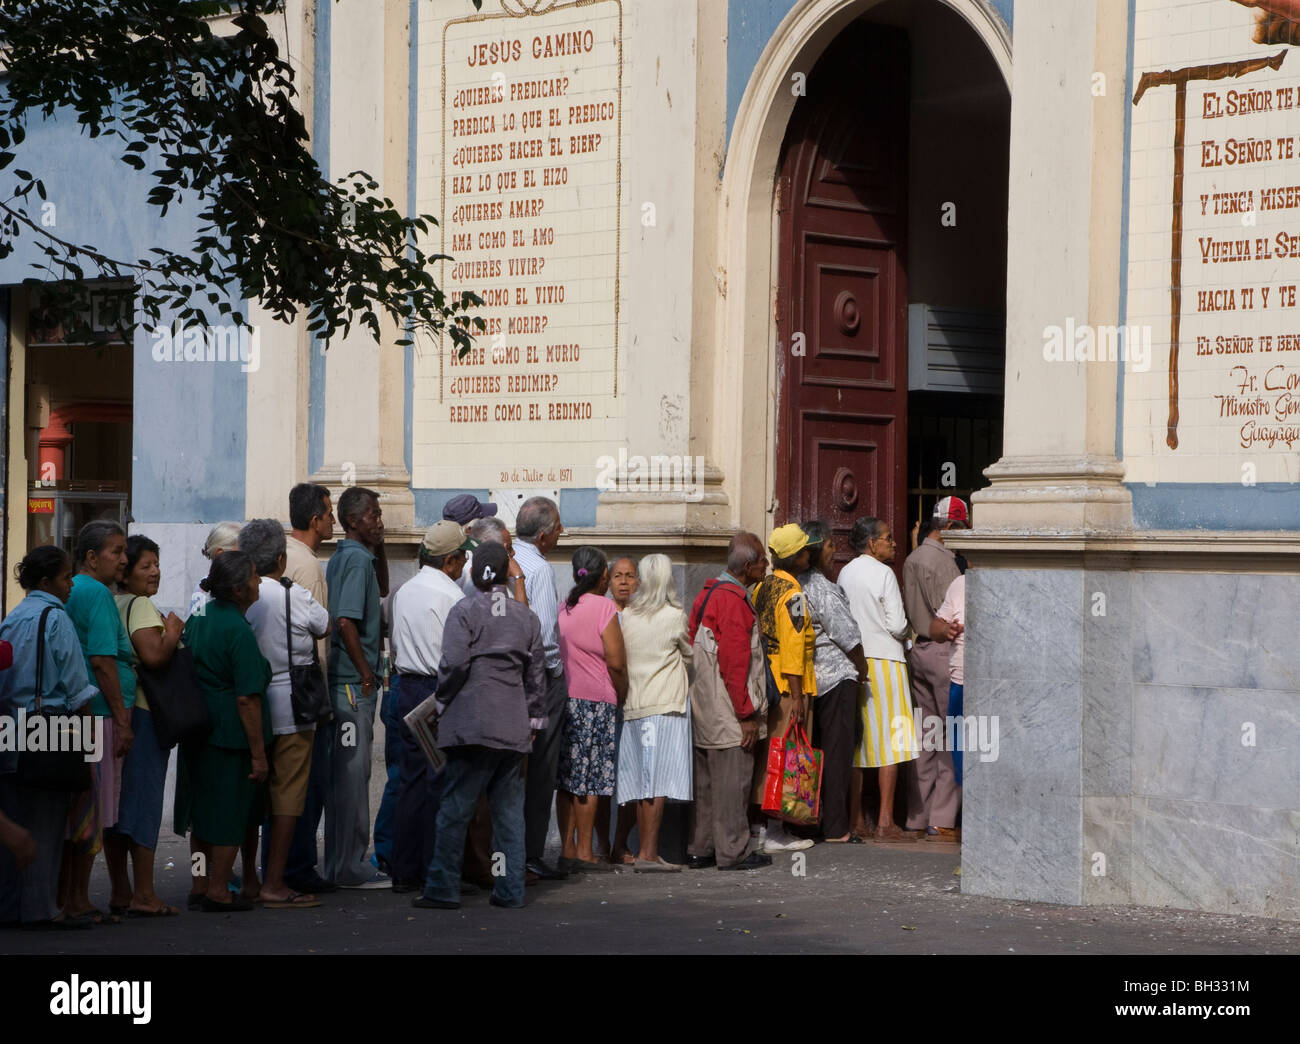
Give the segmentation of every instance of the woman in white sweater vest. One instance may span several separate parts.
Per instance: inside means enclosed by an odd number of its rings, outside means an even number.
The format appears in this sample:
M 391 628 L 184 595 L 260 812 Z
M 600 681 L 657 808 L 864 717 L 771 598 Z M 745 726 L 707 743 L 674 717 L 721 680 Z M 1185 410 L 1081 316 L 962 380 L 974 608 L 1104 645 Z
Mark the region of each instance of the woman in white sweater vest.
M 670 559 L 663 554 L 644 557 L 638 568 L 639 584 L 636 594 L 621 618 L 627 656 L 629 683 L 620 740 L 616 794 L 618 804 L 636 803 L 640 851 L 633 867 L 637 872 L 680 871 L 681 866 L 665 862 L 658 852 L 658 839 L 665 801 L 692 801 L 692 748 L 688 699 L 689 680 L 687 666 L 693 651 L 686 633 L 687 619 L 673 584 Z

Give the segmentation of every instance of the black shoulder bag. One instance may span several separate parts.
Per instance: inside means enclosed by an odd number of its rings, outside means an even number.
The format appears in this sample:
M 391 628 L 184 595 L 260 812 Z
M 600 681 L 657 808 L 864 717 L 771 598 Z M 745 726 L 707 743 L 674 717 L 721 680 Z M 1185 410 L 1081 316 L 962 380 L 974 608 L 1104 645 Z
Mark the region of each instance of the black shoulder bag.
M 44 791 L 71 793 L 81 793 L 92 786 L 92 773 L 81 747 L 80 738 L 83 734 L 79 715 L 65 711 L 58 722 L 47 720 L 46 729 L 49 751 L 23 751 L 19 757 L 15 778 L 20 785 Z M 39 617 L 36 656 L 34 715 L 44 715 L 42 692 L 45 645 L 46 619 L 55 607 L 46 606 Z
M 148 668 L 142 662 L 136 665 L 137 675 L 148 702 L 156 739 L 162 751 L 167 752 L 179 742 L 202 739 L 211 730 L 212 722 L 207 702 L 199 685 L 192 652 L 183 645 L 178 644 L 167 664 L 161 668 Z M 137 596 L 127 605 L 127 629 L 134 603 L 141 596 Z
M 319 665 L 319 655 L 317 641 L 312 639 L 313 659 L 310 665 L 294 666 L 291 624 L 291 593 L 292 581 L 285 577 L 280 577 L 280 583 L 285 592 L 285 613 L 287 649 L 293 721 L 297 725 L 314 725 L 330 719 L 334 713 L 327 687 Z

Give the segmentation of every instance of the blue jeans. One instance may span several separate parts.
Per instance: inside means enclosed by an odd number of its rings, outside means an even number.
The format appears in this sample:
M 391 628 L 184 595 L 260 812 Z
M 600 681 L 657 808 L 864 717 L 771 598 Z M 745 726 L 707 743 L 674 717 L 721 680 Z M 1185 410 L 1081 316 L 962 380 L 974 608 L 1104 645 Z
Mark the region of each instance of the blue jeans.
M 962 752 L 963 732 L 961 725 L 961 719 L 963 712 L 964 685 L 950 681 L 947 714 L 958 719 L 958 723 L 955 733 L 956 740 L 952 754 L 954 767 L 954 775 L 956 784 L 960 786 L 962 782 L 963 756 Z
M 399 782 L 395 804 L 390 862 L 392 876 L 399 881 L 420 884 L 434 855 L 437 817 L 443 786 L 443 773 L 434 770 L 415 737 L 403 724 L 399 737 Z M 399 701 L 394 708 L 394 714 L 400 720 L 436 690 L 436 678 L 409 674 L 404 680 Z
M 385 729 L 384 755 L 386 770 L 386 782 L 375 821 L 373 833 L 374 861 L 377 866 L 381 862 L 391 865 L 397 800 L 401 769 L 402 732 L 405 727 L 397 711 L 398 702 L 399 676 L 394 672 L 380 704 L 380 717 Z
M 434 855 L 429 865 L 424 891 L 425 898 L 459 902 L 462 864 L 467 829 L 482 794 L 487 793 L 493 832 L 492 874 L 495 880 L 492 894 L 500 904 L 517 907 L 524 906 L 525 868 L 524 819 L 525 782 L 521 770 L 523 753 L 482 747 L 456 747 L 446 749 L 447 763 L 443 771 L 443 791 L 438 813 Z

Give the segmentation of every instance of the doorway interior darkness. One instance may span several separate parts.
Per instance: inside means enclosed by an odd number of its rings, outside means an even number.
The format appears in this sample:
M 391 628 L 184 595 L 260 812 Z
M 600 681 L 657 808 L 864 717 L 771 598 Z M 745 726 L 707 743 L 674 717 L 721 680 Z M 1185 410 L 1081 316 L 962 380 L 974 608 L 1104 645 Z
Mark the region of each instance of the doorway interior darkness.
M 1001 457 L 1003 395 L 992 392 L 909 390 L 908 309 L 915 265 L 926 265 L 926 283 L 951 286 L 960 306 L 983 305 L 1001 313 L 1006 294 L 968 288 L 989 283 L 986 274 L 971 272 L 967 255 L 938 256 L 926 237 L 921 250 L 909 250 L 909 195 L 934 182 L 933 171 L 911 171 L 909 159 L 921 155 L 933 166 L 933 106 L 927 98 L 927 142 L 912 142 L 914 75 L 909 28 L 859 19 L 840 33 L 812 70 L 788 126 L 776 187 L 780 229 L 777 372 L 776 523 L 822 518 L 837 533 L 840 563 L 852 556 L 846 540 L 855 519 L 872 514 L 888 520 L 903 550 L 912 524 L 942 496 L 957 495 L 969 502 L 971 492 L 986 485 L 982 470 Z M 1005 207 L 997 233 L 1005 244 Z M 1005 252 L 993 250 L 991 263 L 1004 262 Z M 919 18 L 910 29 L 925 32 Z

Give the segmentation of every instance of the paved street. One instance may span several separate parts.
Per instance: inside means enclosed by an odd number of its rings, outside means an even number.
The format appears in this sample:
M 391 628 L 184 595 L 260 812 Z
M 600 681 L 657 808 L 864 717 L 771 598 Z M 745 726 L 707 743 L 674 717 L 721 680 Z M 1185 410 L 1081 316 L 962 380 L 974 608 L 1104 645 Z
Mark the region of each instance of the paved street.
M 739 874 L 692 870 L 667 877 L 622 872 L 530 887 L 528 908 L 513 912 L 489 907 L 486 894 L 468 897 L 459 911 L 414 910 L 407 896 L 384 891 L 337 893 L 320 908 L 221 915 L 186 913 L 169 921 L 131 921 L 81 932 L 0 934 L 0 952 L 10 954 L 336 953 L 774 953 L 976 954 L 1035 953 L 1190 954 L 1300 953 L 1300 924 L 1158 909 L 1064 907 L 961 896 L 957 853 L 915 849 L 820 845 L 807 853 L 805 876 L 793 876 L 791 856 L 779 857 L 768 870 Z M 166 837 L 159 848 L 159 891 L 170 903 L 184 907 L 188 858 L 184 844 Z M 107 880 L 100 860 L 91 894 L 106 906 Z

